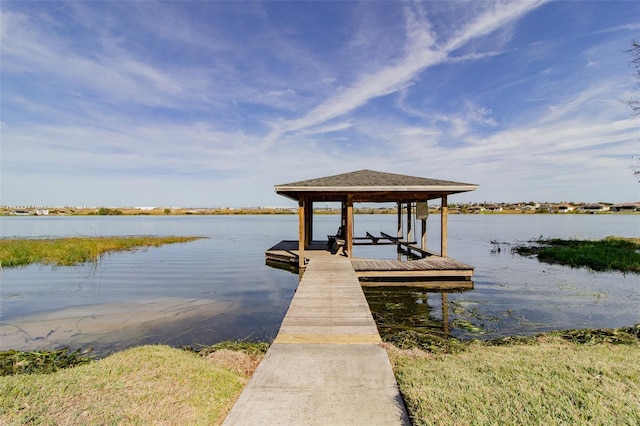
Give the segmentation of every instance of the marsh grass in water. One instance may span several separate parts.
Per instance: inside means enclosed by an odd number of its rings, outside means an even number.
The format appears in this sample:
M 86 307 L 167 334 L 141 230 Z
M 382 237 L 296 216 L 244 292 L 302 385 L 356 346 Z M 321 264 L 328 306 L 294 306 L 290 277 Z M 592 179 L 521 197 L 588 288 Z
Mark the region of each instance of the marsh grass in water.
M 203 237 L 187 236 L 118 236 L 114 237 L 81 237 L 46 239 L 0 239 L 0 266 L 5 267 L 23 266 L 34 263 L 43 264 L 49 264 L 57 266 L 68 266 L 81 264 L 87 262 L 96 262 L 103 253 L 132 250 L 144 247 L 156 247 L 166 244 L 183 243 L 192 241 Z
M 579 329 L 555 331 L 540 334 L 533 336 L 512 336 L 489 340 L 485 342 L 488 345 L 496 346 L 526 344 L 531 344 L 543 338 L 553 338 L 565 340 L 572 343 L 581 344 L 610 344 L 614 345 L 623 344 L 640 344 L 640 323 L 633 326 L 611 329 Z
M 235 340 L 231 341 L 220 342 L 212 345 L 203 345 L 199 347 L 185 347 L 182 349 L 189 351 L 194 352 L 201 356 L 207 356 L 217 351 L 224 350 L 228 350 L 236 352 L 241 352 L 250 355 L 263 355 L 268 351 L 270 344 L 265 342 L 252 342 L 240 340 Z
M 608 237 L 604 239 L 595 241 L 587 240 L 541 239 L 533 241 L 526 245 L 515 246 L 512 250 L 520 255 L 529 256 L 537 256 L 538 260 L 546 263 L 567 265 L 573 267 L 587 267 L 595 271 L 616 271 L 640 273 L 640 238 L 624 238 Z
M 59 350 L 49 351 L 45 350 L 39 351 L 18 351 L 12 350 L 0 352 L 0 376 L 33 373 L 52 373 L 62 369 L 72 367 L 90 362 L 93 360 L 79 349 L 72 352 L 69 348 L 64 348 Z

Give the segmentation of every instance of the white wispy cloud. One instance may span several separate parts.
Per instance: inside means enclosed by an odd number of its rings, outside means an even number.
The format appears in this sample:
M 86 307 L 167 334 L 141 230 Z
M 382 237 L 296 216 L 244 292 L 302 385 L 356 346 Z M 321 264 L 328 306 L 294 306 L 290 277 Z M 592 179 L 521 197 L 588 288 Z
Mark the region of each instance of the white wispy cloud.
M 429 23 L 421 13 L 407 11 L 406 29 L 408 37 L 408 42 L 404 49 L 406 55 L 396 63 L 371 73 L 364 74 L 350 86 L 338 91 L 300 118 L 292 120 L 279 121 L 273 124 L 274 131 L 266 138 L 270 144 L 285 133 L 298 131 L 328 121 L 346 114 L 376 98 L 400 91 L 413 83 L 414 79 L 426 68 L 448 60 L 448 56 L 451 52 L 477 37 L 486 35 L 539 6 L 545 2 L 516 2 L 507 4 L 499 3 L 479 17 L 459 28 L 453 37 L 437 47 Z
M 479 183 L 478 198 L 487 187 L 505 199 L 516 197 L 531 186 L 540 195 L 571 190 L 584 199 L 597 188 L 619 199 L 627 198 L 630 157 L 637 152 L 637 126 L 621 101 L 635 95 L 625 52 L 636 24 L 609 25 L 597 31 L 598 22 L 572 22 L 581 30 L 555 37 L 534 24 L 548 12 L 559 22 L 571 3 L 487 2 L 331 3 L 338 16 L 315 14 L 311 30 L 297 20 L 317 4 L 243 3 L 187 2 L 85 3 L 13 2 L 3 6 L 0 27 L 3 83 L 2 166 L 3 198 L 51 197 L 94 193 L 81 188 L 83 182 L 117 198 L 131 181 L 129 197 L 159 195 L 165 190 L 213 206 L 218 198 L 258 200 L 271 197 L 272 184 L 364 168 Z

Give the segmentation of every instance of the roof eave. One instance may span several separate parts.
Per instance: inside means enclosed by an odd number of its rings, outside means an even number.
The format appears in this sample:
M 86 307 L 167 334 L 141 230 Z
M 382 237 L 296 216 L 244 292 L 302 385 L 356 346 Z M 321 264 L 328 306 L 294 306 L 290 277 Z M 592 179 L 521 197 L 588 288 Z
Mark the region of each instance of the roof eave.
M 312 186 L 276 186 L 275 191 L 280 194 L 296 192 L 335 192 L 339 193 L 350 192 L 413 192 L 427 192 L 431 193 L 438 192 L 445 192 L 449 193 L 456 192 L 465 192 L 477 190 L 478 185 L 434 185 L 432 186 L 354 186 L 334 187 Z

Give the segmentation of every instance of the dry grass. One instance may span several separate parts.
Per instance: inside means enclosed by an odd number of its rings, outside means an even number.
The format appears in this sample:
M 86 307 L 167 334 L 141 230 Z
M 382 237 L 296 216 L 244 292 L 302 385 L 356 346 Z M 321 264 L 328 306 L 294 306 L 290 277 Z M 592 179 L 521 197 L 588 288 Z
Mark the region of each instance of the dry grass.
M 387 345 L 401 391 L 415 425 L 556 424 L 640 424 L 640 344 L 620 345 L 601 344 L 579 345 L 556 338 L 540 338 L 535 344 L 499 347 L 476 344 L 463 353 L 434 355 L 419 350 L 403 351 Z
M 250 355 L 242 352 L 234 351 L 227 349 L 221 349 L 207 355 L 206 359 L 216 365 L 230 370 L 247 378 L 251 377 L 251 376 L 263 358 L 263 355 Z
M 209 360 L 187 351 L 161 346 L 144 346 L 117 353 L 99 361 L 49 374 L 37 374 L 0 377 L 0 424 L 84 425 L 89 424 L 160 424 L 165 425 L 220 424 L 240 393 L 248 377 L 218 365 L 218 360 Z

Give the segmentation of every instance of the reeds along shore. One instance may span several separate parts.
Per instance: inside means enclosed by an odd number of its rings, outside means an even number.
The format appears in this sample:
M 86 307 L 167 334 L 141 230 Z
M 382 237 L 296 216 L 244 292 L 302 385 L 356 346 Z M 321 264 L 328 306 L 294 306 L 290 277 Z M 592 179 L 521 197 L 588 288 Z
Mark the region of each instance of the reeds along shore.
M 574 267 L 586 267 L 595 271 L 614 271 L 640 273 L 640 238 L 607 237 L 601 240 L 588 240 L 542 239 L 532 241 L 525 245 L 516 245 L 512 250 L 520 255 L 537 257 L 539 261 L 551 264 L 559 264 Z
M 133 250 L 144 247 L 156 247 L 166 244 L 183 243 L 192 241 L 203 237 L 191 236 L 124 236 L 122 237 L 80 237 L 45 239 L 2 239 L 0 247 L 0 266 L 5 267 L 25 266 L 32 263 L 49 264 L 59 266 L 68 266 L 97 261 L 102 254 L 110 252 Z

